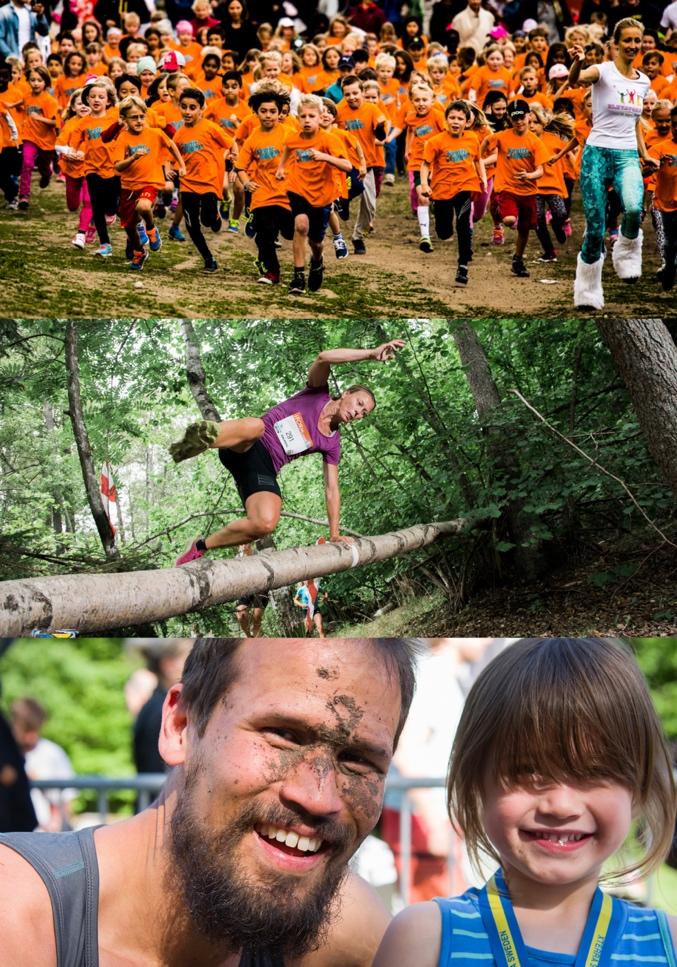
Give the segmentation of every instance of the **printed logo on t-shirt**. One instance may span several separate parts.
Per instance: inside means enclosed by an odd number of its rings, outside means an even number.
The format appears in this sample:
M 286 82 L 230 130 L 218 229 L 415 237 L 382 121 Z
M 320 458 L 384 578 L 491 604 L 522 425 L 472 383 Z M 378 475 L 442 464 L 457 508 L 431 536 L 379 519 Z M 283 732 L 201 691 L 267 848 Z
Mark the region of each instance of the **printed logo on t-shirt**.
M 502 88 L 505 86 L 505 82 L 500 78 L 498 79 L 489 79 L 488 84 L 489 88 L 495 89 L 498 88 Z
M 103 127 L 94 127 L 87 129 L 87 136 L 89 140 L 96 140 L 100 139 L 102 133 Z
M 296 149 L 296 158 L 298 162 L 309 162 L 314 160 L 314 149 L 301 149 Z
M 196 139 L 188 141 L 178 145 L 180 152 L 185 155 L 191 155 L 204 149 L 203 143 Z
M 353 119 L 346 119 L 345 124 L 345 129 L 350 131 L 351 130 L 359 130 L 364 128 L 363 122 L 358 118 Z
M 254 153 L 257 160 L 269 160 L 278 157 L 280 154 L 279 148 L 271 145 L 269 146 L 264 146 L 256 148 Z
M 638 115 L 642 114 L 643 102 L 643 98 L 642 94 L 634 89 L 628 89 L 624 90 L 617 90 L 616 93 L 619 100 L 610 102 L 607 106 L 609 111 L 615 114 Z
M 677 155 L 671 154 L 664 154 L 661 159 L 661 167 L 677 167 Z
M 220 118 L 219 121 L 220 126 L 227 129 L 235 129 L 238 125 L 237 119 L 229 118 Z
M 150 154 L 150 147 L 145 144 L 142 143 L 138 144 L 129 146 L 129 155 L 145 155 Z
M 512 147 L 507 150 L 507 157 L 511 159 L 520 159 L 531 158 L 532 154 L 530 149 L 526 147 Z
M 274 423 L 274 430 L 286 454 L 290 456 L 302 453 L 312 448 L 313 442 L 301 413 L 297 412 Z
M 452 149 L 447 151 L 446 156 L 446 160 L 452 162 L 461 162 L 467 159 L 470 155 L 469 151 L 464 148 L 459 148 L 457 149 Z
M 415 135 L 420 138 L 424 137 L 429 134 L 433 132 L 433 127 L 428 123 L 417 126 L 415 129 Z

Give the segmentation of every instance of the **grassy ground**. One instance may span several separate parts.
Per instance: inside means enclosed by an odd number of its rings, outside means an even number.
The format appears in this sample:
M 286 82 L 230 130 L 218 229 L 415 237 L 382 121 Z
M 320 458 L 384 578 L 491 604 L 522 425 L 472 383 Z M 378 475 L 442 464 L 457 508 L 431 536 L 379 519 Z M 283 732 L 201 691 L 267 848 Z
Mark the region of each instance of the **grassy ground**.
M 21 213 L 0 209 L 0 249 L 3 253 L 1 275 L 4 315 L 22 317 L 175 317 L 226 316 L 297 317 L 315 315 L 332 318 L 350 314 L 364 318 L 517 315 L 561 318 L 576 315 L 571 301 L 574 270 L 583 221 L 578 201 L 574 207 L 574 233 L 554 265 L 534 262 L 541 250 L 533 234 L 527 252 L 532 278 L 518 280 L 510 274 L 511 237 L 503 248 L 490 245 L 491 222 L 487 216 L 476 227 L 469 286 L 459 288 L 453 283 L 457 253 L 455 240 L 435 243 L 435 252 L 426 256 L 419 251 L 417 223 L 409 208 L 405 183 L 401 178 L 394 188 L 383 188 L 374 234 L 367 242 L 368 254 L 337 262 L 329 244 L 326 256 L 326 284 L 319 293 L 293 297 L 286 293 L 292 254 L 288 242 L 282 248 L 283 284 L 274 288 L 256 284 L 255 244 L 247 237 L 223 233 L 210 241 L 221 268 L 215 276 L 201 275 L 202 262 L 189 240 L 182 244 L 166 240 L 167 222 L 160 226 L 166 241 L 161 252 L 151 257 L 140 277 L 128 270 L 124 257 L 124 235 L 118 227 L 113 229 L 114 258 L 107 261 L 93 258 L 94 245 L 82 253 L 70 245 L 77 219 L 65 210 L 64 185 L 54 179 L 45 191 L 34 185 L 29 212 Z M 633 287 L 617 280 L 609 263 L 605 268 L 606 315 L 664 316 L 672 305 L 672 293 L 663 293 L 653 276 L 658 265 L 653 230 L 646 222 L 644 277 Z

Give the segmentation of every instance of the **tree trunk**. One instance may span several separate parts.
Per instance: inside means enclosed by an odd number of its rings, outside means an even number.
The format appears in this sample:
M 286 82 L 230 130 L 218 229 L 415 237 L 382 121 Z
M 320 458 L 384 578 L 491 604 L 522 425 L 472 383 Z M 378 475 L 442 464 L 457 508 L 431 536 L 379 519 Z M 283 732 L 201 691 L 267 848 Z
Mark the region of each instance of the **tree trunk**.
M 64 529 L 61 509 L 63 505 L 63 495 L 59 492 L 57 488 L 53 488 L 51 492 L 53 500 L 50 512 L 50 518 L 48 523 L 56 537 L 56 543 L 59 549 L 63 549 L 63 544 L 61 538 Z M 51 437 L 55 429 L 55 424 L 53 408 L 49 402 L 45 402 L 42 409 L 44 422 L 47 433 L 48 445 L 47 445 L 49 451 L 53 446 Z
M 480 525 L 462 518 L 451 521 L 417 525 L 398 531 L 358 540 L 353 544 L 333 543 L 266 552 L 244 558 L 221 560 L 204 559 L 179 568 L 103 574 L 77 574 L 0 582 L 0 637 L 22 635 L 34 629 L 76 629 L 84 634 L 152 622 L 236 600 L 242 595 L 265 591 L 384 560 L 424 547 L 446 536 L 457 535 Z
M 663 478 L 677 497 L 677 348 L 665 324 L 659 320 L 601 320 L 597 322 L 599 330 L 612 356 L 616 368 L 625 384 L 649 451 Z
M 184 319 L 181 324 L 185 342 L 186 352 L 186 371 L 188 383 L 201 414 L 204 419 L 220 422 L 221 417 L 206 388 L 206 380 L 198 340 L 191 322 Z
M 65 352 L 69 405 L 69 413 L 77 448 L 88 502 L 106 557 L 110 559 L 118 558 L 119 554 L 114 545 L 114 538 L 109 521 L 104 509 L 99 489 L 81 402 L 78 359 L 77 352 L 77 332 L 75 323 L 67 322 L 65 334 Z
M 454 337 L 478 414 L 487 434 L 488 450 L 497 476 L 505 478 L 507 494 L 510 493 L 511 481 L 519 472 L 518 462 L 510 440 L 506 438 L 502 430 L 497 431 L 490 423 L 492 415 L 503 404 L 494 380 L 486 354 L 473 327 L 468 323 L 459 323 L 454 331 Z M 504 510 L 504 526 L 507 526 L 508 538 L 517 545 L 514 556 L 516 566 L 521 573 L 533 580 L 543 568 L 542 550 L 536 546 L 525 546 L 529 541 L 534 518 L 524 512 L 523 501 L 509 499 Z

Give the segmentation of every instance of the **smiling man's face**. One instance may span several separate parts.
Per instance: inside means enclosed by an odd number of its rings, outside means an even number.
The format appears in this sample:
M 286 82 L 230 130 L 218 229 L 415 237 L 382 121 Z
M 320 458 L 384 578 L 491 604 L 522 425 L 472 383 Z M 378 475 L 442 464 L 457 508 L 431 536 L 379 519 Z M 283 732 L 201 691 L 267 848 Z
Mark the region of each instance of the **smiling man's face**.
M 297 955 L 316 945 L 326 921 L 327 908 L 346 871 L 348 860 L 377 822 L 382 806 L 385 777 L 391 758 L 400 715 L 399 682 L 374 647 L 362 641 L 319 641 L 277 642 L 252 640 L 237 653 L 238 678 L 222 701 L 217 704 L 201 738 L 189 723 L 185 733 L 185 777 L 171 821 L 172 856 L 189 912 L 199 930 L 216 942 L 228 942 L 233 950 L 262 944 Z

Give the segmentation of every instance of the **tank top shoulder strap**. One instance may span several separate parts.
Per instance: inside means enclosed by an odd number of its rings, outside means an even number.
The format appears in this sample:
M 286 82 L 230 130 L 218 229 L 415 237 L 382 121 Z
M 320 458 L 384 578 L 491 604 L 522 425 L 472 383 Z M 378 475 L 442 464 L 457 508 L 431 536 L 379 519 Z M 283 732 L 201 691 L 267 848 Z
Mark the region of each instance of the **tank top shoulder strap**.
M 52 906 L 58 967 L 98 967 L 98 906 L 99 886 L 98 865 L 93 836 L 95 827 L 75 832 L 63 833 L 38 833 L 10 834 L 0 837 L 0 843 L 8 846 L 24 858 L 38 873 L 46 886 Z
M 477 901 L 478 891 L 472 888 L 459 897 L 449 898 L 434 898 L 440 911 L 441 921 L 440 953 L 437 967 L 452 967 L 452 951 L 454 967 L 462 967 L 464 961 L 469 964 L 471 960 L 474 967 L 481 967 L 478 961 L 493 961 L 488 937 L 484 929 Z
M 677 957 L 670 927 L 666 913 L 660 909 L 655 911 L 662 942 L 666 958 L 668 963 L 668 967 L 677 967 Z

